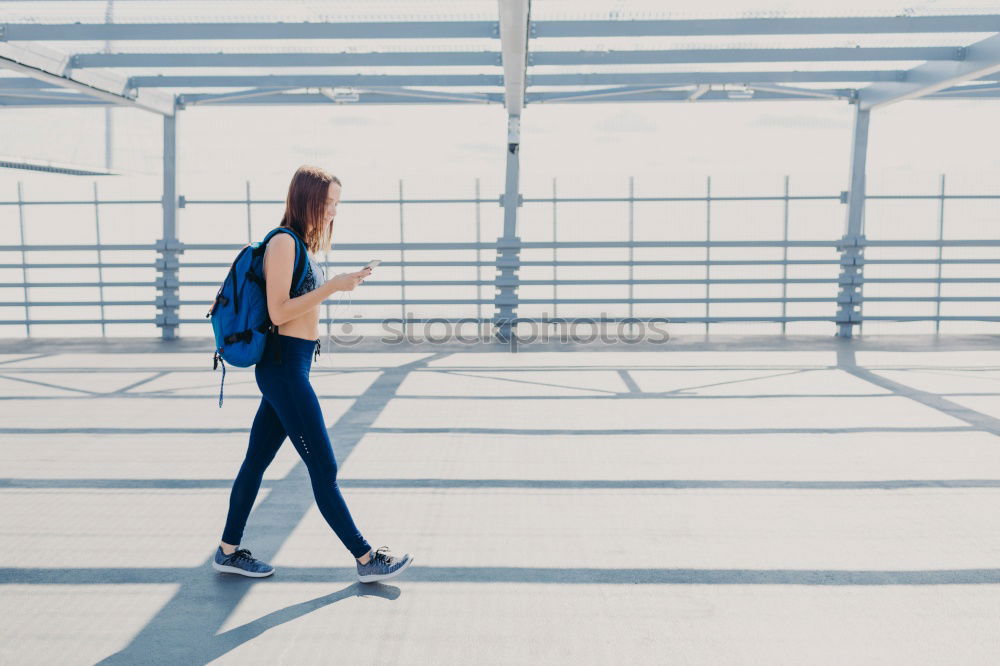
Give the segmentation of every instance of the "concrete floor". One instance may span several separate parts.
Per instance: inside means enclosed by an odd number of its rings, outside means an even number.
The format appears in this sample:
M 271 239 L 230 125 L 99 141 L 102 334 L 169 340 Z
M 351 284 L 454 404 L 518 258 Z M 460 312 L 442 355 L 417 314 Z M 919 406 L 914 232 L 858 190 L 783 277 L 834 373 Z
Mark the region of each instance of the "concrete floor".
M 344 494 L 366 539 L 415 554 L 414 567 L 388 585 L 354 583 L 353 561 L 315 507 L 305 469 L 287 440 L 267 474 L 242 544 L 277 567 L 274 577 L 257 581 L 213 572 L 209 566 L 260 395 L 251 369 L 229 369 L 224 408 L 218 408 L 219 372 L 212 373 L 210 340 L 4 340 L 0 349 L 0 664 L 178 663 L 535 664 L 675 663 L 680 664 L 997 664 L 1000 658 L 1000 342 L 997 336 L 832 338 L 726 337 L 674 339 L 667 345 L 497 347 L 460 345 L 356 346 L 322 356 L 311 374 L 334 440 Z

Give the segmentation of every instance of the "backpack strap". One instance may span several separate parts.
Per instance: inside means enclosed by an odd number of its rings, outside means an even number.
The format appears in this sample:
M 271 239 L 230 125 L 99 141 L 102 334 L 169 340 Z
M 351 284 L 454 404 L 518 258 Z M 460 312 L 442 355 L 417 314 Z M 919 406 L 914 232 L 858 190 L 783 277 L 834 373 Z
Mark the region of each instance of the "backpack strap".
M 304 281 L 308 250 L 302 238 L 292 228 L 279 226 L 271 230 L 260 243 L 260 249 L 259 251 L 262 255 L 267 244 L 276 234 L 283 232 L 290 234 L 296 240 L 296 254 L 295 263 L 293 269 L 293 291 L 299 289 Z
M 296 253 L 296 258 L 293 270 L 292 291 L 296 291 L 301 288 L 305 278 L 306 270 L 307 254 L 308 250 L 303 239 L 292 228 L 279 226 L 271 230 L 260 243 L 260 253 L 263 254 L 266 245 L 274 235 L 283 232 L 289 233 L 295 239 Z M 277 327 L 270 327 L 267 333 L 268 336 L 273 336 L 275 351 L 275 359 L 277 363 L 281 364 L 281 347 L 280 342 L 277 338 Z

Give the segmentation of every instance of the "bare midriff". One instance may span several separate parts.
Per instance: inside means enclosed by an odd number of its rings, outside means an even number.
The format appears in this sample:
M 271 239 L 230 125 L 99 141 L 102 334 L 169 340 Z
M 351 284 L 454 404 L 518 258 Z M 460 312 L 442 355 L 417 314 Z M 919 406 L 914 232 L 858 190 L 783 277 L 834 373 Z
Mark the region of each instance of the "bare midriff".
M 278 326 L 278 333 L 282 335 L 300 338 L 313 341 L 319 338 L 319 320 L 321 305 L 318 305 L 313 308 L 298 316 Z M 266 276 L 267 268 L 268 252 L 265 250 L 264 263 L 263 268 Z

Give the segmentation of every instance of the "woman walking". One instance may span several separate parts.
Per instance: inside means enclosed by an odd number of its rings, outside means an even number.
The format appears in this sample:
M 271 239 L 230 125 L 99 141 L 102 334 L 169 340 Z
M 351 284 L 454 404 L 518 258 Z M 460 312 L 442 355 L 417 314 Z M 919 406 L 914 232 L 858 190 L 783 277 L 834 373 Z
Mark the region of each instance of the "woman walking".
M 238 548 L 264 472 L 288 436 L 307 467 L 318 508 L 337 536 L 356 559 L 358 580 L 371 583 L 401 574 L 413 561 L 409 554 L 397 556 L 384 545 L 373 552 L 354 522 L 337 483 L 337 465 L 318 399 L 308 379 L 313 359 L 320 353 L 319 320 L 320 305 L 335 291 L 352 291 L 373 269 L 339 274 L 328 280 L 313 254 L 321 248 L 330 248 L 333 223 L 342 188 L 338 178 L 317 167 L 301 166 L 293 176 L 288 192 L 285 212 L 280 225 L 293 231 L 309 249 L 302 286 L 297 292 L 291 289 L 296 248 L 294 239 L 287 233 L 277 233 L 267 244 L 263 260 L 268 314 L 278 333 L 269 336 L 262 359 L 255 365 L 255 377 L 262 396 L 250 433 L 248 451 L 233 485 L 225 528 L 212 565 L 215 570 L 260 578 L 274 573 L 274 567 L 252 556 L 249 550 Z

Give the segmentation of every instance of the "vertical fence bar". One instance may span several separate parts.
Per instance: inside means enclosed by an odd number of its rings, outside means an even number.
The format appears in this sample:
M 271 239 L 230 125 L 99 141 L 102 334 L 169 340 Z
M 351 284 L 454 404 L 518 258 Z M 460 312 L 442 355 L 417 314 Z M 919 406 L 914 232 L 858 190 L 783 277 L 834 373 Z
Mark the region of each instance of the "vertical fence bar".
M 403 318 L 402 329 L 403 335 L 407 334 L 405 286 L 405 250 L 403 249 L 404 239 L 404 188 L 402 177 L 399 181 L 399 234 L 401 247 L 400 250 L 400 282 L 402 318 Z
M 251 198 L 251 189 L 250 182 L 248 179 L 245 184 L 245 194 L 246 216 L 248 239 L 248 243 L 253 243 L 252 230 Z
M 707 176 L 706 207 L 706 250 L 705 255 L 706 259 L 705 272 L 705 294 L 706 298 L 705 307 L 705 315 L 706 319 L 705 326 L 705 334 L 708 335 L 709 331 L 709 323 L 707 320 L 710 315 L 710 260 L 711 218 L 711 176 Z
M 30 338 L 30 322 L 28 276 L 25 245 L 26 245 L 26 239 L 24 217 L 24 206 L 22 189 L 23 185 L 19 180 L 17 184 L 19 226 L 19 243 L 21 246 L 21 253 L 22 273 L 26 336 Z
M 480 264 L 482 260 L 482 252 L 478 245 L 482 242 L 481 223 L 481 210 L 480 199 L 481 195 L 480 178 L 476 176 L 475 181 L 475 208 L 476 236 L 477 248 L 475 252 L 475 256 L 476 264 L 475 268 L 476 276 L 476 298 L 477 302 L 476 306 L 477 318 L 477 334 L 481 336 L 483 331 L 482 320 L 482 309 L 483 289 L 480 283 L 482 279 L 482 268 Z
M 106 336 L 106 322 L 103 271 L 103 262 L 101 244 L 98 184 L 95 180 L 93 183 L 94 199 L 94 212 L 97 253 L 99 293 L 101 320 L 101 326 L 102 338 Z
M 937 279 L 936 286 L 936 298 L 935 331 L 936 335 L 940 333 L 941 299 L 942 285 L 941 281 L 942 273 L 943 244 L 938 244 L 937 251 L 937 268 L 936 275 Z M 943 240 L 944 217 L 945 203 L 945 174 L 941 174 L 940 181 L 939 215 L 938 226 L 938 237 L 939 243 Z
M 628 291 L 629 304 L 628 311 L 630 320 L 634 315 L 634 243 L 635 239 L 634 232 L 634 176 L 629 176 L 629 226 L 628 230 L 629 234 L 628 240 L 629 240 L 628 254 L 629 260 L 628 274 L 629 278 Z M 633 325 L 630 321 L 628 325 L 628 329 L 630 336 L 633 332 Z
M 786 335 L 787 299 L 787 291 L 788 247 L 787 243 L 788 239 L 789 201 L 789 176 L 785 174 L 784 179 L 783 218 L 783 241 L 782 286 L 782 309 L 781 334 Z
M 555 245 L 557 241 L 557 178 L 553 176 L 552 187 L 552 231 L 553 247 L 552 256 L 553 264 L 552 268 L 553 290 L 553 318 L 558 317 L 558 287 L 557 283 L 558 249 Z

